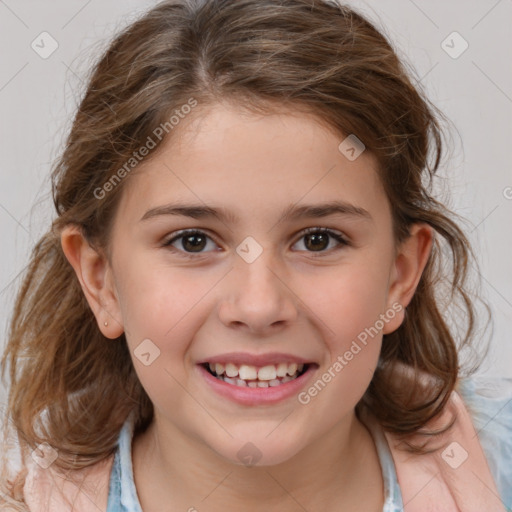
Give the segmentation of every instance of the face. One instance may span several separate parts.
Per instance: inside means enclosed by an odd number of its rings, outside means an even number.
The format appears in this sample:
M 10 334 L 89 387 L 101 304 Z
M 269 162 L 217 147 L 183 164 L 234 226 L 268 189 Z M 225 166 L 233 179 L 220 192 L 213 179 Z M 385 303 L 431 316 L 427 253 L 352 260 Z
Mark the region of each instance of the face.
M 394 285 L 397 276 L 390 207 L 377 175 L 377 161 L 367 151 L 351 161 L 338 148 L 344 137 L 337 136 L 312 117 L 294 112 L 264 116 L 248 114 L 226 105 L 217 105 L 183 126 L 152 160 L 142 165 L 129 179 L 114 220 L 111 244 L 111 268 L 117 306 L 110 312 L 124 328 L 137 375 L 154 405 L 156 422 L 208 447 L 226 459 L 240 464 L 243 448 L 258 454 L 260 464 L 282 463 L 349 420 L 369 384 L 378 361 L 383 333 L 391 332 L 399 326 L 400 296 Z M 222 381 L 204 369 L 211 362 L 213 368 L 242 372 L 231 381 Z M 267 365 L 258 382 L 239 387 L 236 380 L 254 381 L 256 372 Z M 300 377 L 294 371 L 293 362 L 303 365 Z M 279 372 L 293 373 L 283 382 Z

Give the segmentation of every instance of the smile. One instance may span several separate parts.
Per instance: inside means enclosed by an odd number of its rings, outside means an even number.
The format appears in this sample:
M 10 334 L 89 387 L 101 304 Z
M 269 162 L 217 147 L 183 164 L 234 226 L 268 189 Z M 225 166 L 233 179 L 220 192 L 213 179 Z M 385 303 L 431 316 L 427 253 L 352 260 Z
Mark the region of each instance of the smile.
M 282 363 L 257 367 L 242 364 L 238 366 L 230 363 L 220 363 L 217 368 L 217 363 L 204 362 L 195 365 L 200 378 L 206 385 L 209 390 L 219 397 L 246 406 L 265 406 L 279 403 L 297 396 L 300 392 L 314 377 L 319 367 L 317 363 Z
M 276 387 L 290 381 L 294 380 L 307 371 L 308 365 L 293 363 L 280 363 L 276 365 L 267 365 L 259 368 L 252 365 L 236 365 L 232 363 L 223 364 L 219 363 L 204 363 L 203 367 L 212 375 L 218 379 L 229 384 L 240 387 L 261 388 Z

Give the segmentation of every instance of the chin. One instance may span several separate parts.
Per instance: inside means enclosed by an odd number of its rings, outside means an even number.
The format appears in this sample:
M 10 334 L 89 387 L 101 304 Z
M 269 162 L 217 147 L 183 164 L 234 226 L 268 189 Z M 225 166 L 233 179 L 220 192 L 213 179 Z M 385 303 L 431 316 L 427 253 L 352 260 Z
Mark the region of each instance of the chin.
M 229 448 L 219 449 L 211 448 L 221 457 L 231 464 L 244 467 L 254 467 L 273 466 L 287 462 L 299 452 L 300 448 L 294 445 L 283 446 L 282 442 L 271 442 L 267 439 L 262 438 L 259 442 L 256 438 L 251 442 L 247 436 L 247 441 L 235 440 Z

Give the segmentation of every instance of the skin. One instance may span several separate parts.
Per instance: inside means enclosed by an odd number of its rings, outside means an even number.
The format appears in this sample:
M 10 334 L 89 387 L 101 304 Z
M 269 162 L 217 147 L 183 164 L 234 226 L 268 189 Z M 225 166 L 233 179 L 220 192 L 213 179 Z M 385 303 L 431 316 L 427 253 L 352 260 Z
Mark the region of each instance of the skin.
M 424 269 L 432 244 L 432 229 L 424 224 L 413 225 L 410 237 L 398 248 L 393 243 L 390 206 L 377 174 L 377 161 L 367 150 L 352 162 L 337 150 L 342 138 L 312 116 L 294 111 L 264 116 L 245 113 L 231 105 L 217 104 L 194 118 L 183 121 L 154 158 L 142 164 L 129 179 L 114 219 L 109 261 L 89 246 L 74 225 L 63 229 L 61 243 L 67 258 L 74 268 L 102 332 L 112 340 L 125 332 L 136 373 L 155 407 L 155 420 L 133 443 L 134 477 L 144 512 L 192 509 L 213 512 L 229 509 L 251 511 L 383 510 L 383 483 L 375 446 L 369 433 L 353 411 L 366 390 L 377 364 L 383 336 L 398 329 Z M 198 376 L 196 362 L 231 350 L 260 354 L 276 351 L 294 354 L 319 363 L 312 384 L 347 351 L 355 338 L 396 304 L 403 307 L 307 406 L 294 397 L 273 405 L 243 406 L 219 396 Z M 277 222 L 288 205 L 318 204 L 338 199 L 367 210 L 372 219 L 339 214 Z M 238 217 L 238 221 L 163 215 L 140 221 L 148 210 L 177 201 L 224 208 Z M 170 247 L 163 246 L 178 230 L 196 228 L 209 236 L 198 255 L 179 239 Z M 317 250 L 302 230 L 320 227 L 342 233 L 350 245 L 341 245 L 332 237 L 324 237 Z M 160 356 L 147 367 L 133 355 L 137 346 L 148 337 L 160 349 Z M 235 250 L 247 236 L 253 237 L 264 250 L 254 262 L 248 264 Z M 256 466 L 245 467 L 237 457 L 238 450 L 250 440 L 262 454 Z

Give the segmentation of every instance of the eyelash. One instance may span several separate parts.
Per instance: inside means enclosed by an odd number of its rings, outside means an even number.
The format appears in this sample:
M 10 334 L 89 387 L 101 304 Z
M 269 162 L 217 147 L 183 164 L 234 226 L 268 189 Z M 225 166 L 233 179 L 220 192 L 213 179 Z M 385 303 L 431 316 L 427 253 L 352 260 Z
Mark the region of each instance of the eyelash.
M 171 246 L 174 242 L 187 236 L 196 235 L 203 235 L 217 243 L 216 240 L 203 231 L 195 229 L 185 229 L 177 232 L 168 240 L 164 242 L 162 246 L 180 254 L 181 257 L 192 259 L 212 251 L 194 253 L 192 252 L 187 252 Z M 350 246 L 351 244 L 339 233 L 328 228 L 312 227 L 302 231 L 295 243 L 308 234 L 318 233 L 327 234 L 338 242 L 338 246 L 330 250 L 314 251 L 305 251 L 313 254 L 317 253 L 317 257 L 330 252 L 341 249 L 342 246 Z

